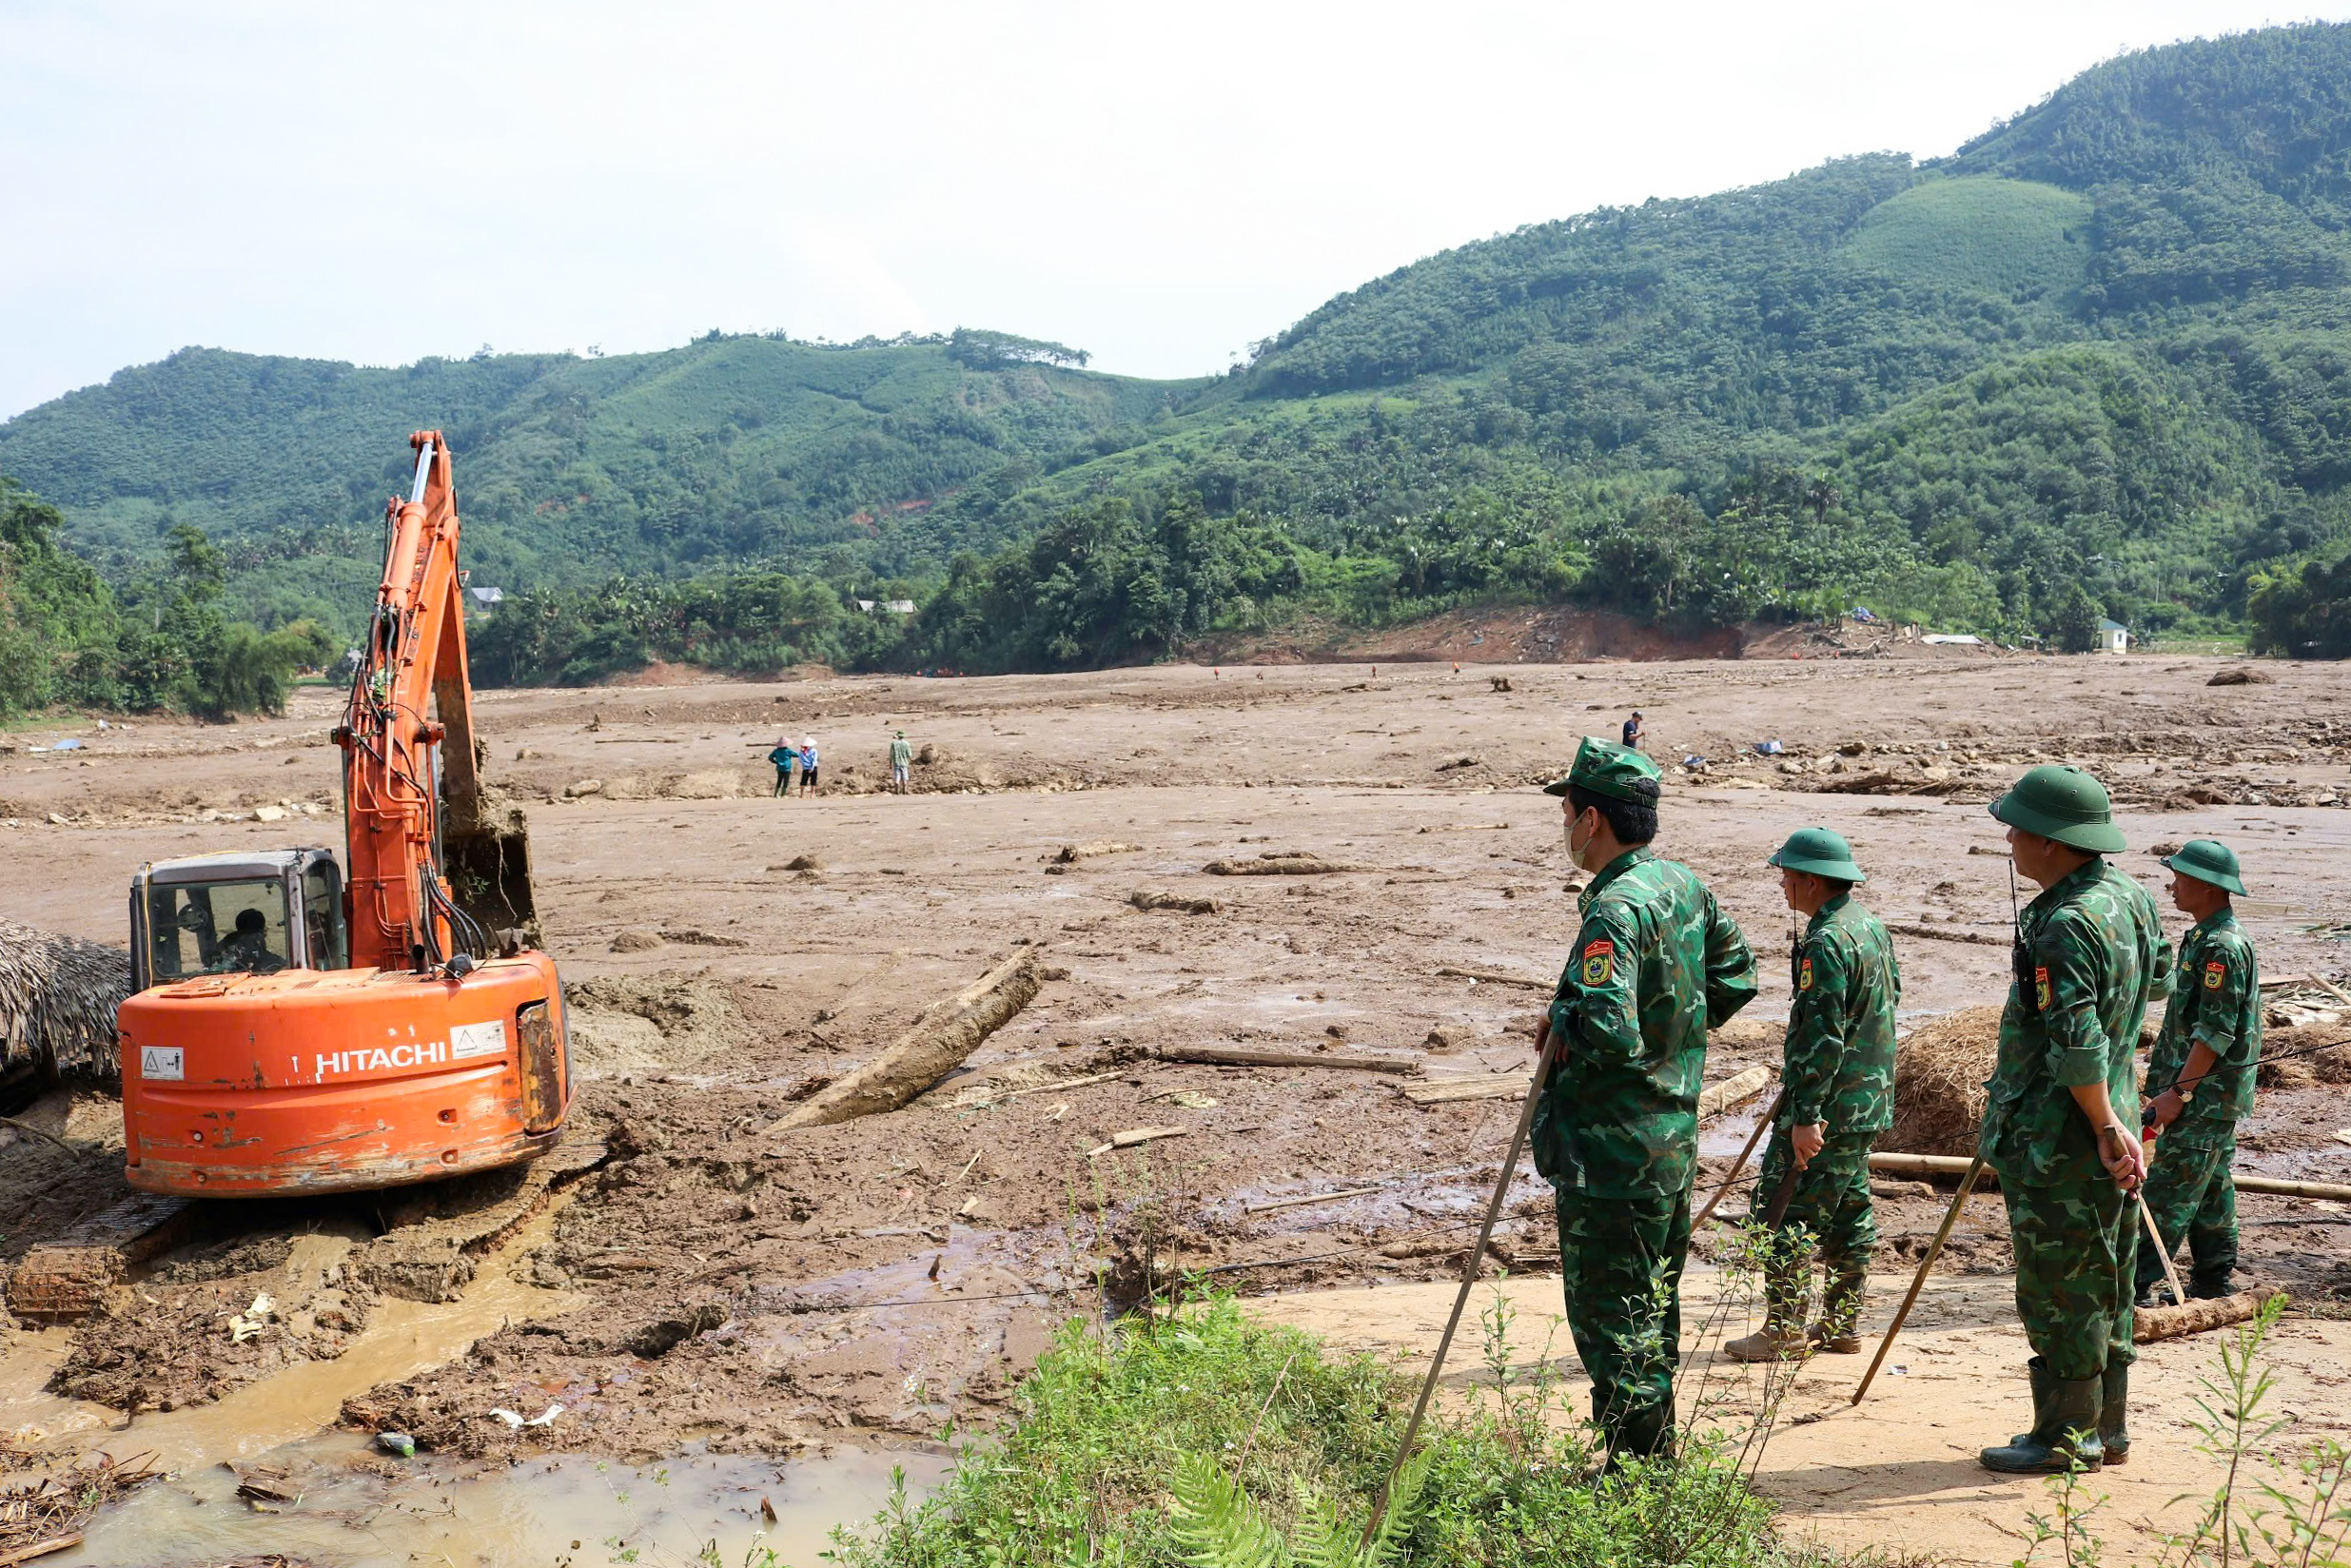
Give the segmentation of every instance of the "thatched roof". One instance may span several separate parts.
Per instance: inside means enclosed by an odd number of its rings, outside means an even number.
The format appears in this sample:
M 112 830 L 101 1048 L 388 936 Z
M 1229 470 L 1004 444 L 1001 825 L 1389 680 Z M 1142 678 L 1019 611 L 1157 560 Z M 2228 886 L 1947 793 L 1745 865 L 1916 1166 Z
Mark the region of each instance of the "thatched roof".
M 130 990 L 129 955 L 122 950 L 0 920 L 0 1064 L 10 1068 L 29 1063 L 78 1076 L 113 1078 L 119 1074 L 114 1010 Z

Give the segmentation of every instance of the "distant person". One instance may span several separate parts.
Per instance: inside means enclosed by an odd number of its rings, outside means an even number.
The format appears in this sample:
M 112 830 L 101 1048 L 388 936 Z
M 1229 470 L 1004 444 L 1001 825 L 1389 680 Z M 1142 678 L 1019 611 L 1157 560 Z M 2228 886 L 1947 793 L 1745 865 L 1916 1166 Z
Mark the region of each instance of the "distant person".
M 799 754 L 802 774 L 800 789 L 803 795 L 818 794 L 820 754 L 813 735 L 805 735 Z
M 780 739 L 768 755 L 768 758 L 774 767 L 776 774 L 773 797 L 788 797 L 793 792 L 793 785 L 800 766 L 800 754 L 785 739 Z
M 897 794 L 905 794 L 911 792 L 911 771 L 913 759 L 913 754 L 903 730 L 897 730 L 891 744 L 889 755 L 892 787 Z
M 1622 725 L 1622 744 L 1627 750 L 1643 751 L 1646 733 L 1642 723 L 1643 715 L 1636 709 Z

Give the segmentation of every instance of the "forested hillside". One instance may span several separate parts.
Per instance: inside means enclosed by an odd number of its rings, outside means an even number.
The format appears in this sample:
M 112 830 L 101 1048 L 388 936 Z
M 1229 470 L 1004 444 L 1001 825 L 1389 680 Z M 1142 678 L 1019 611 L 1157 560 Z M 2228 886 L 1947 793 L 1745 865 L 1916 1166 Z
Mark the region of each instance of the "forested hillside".
M 515 678 L 588 678 L 657 656 L 752 669 L 799 657 L 1009 669 L 1156 657 L 1205 632 L 1271 625 L 1305 611 L 1361 624 L 1486 598 L 1577 598 L 1661 619 L 1714 623 L 1829 612 L 1857 602 L 1955 629 L 2079 639 L 2102 613 L 2148 635 L 2243 627 L 2278 652 L 2341 651 L 2351 528 L 2351 27 L 2312 24 L 2162 49 L 2101 65 L 1944 160 L 1853 156 L 1758 187 L 1588 213 L 1429 257 L 1339 297 L 1270 339 L 1231 376 L 1163 384 L 1091 375 L 1074 350 L 986 333 L 837 348 L 720 335 L 669 353 L 609 360 L 487 355 L 381 372 L 191 349 L 0 425 L 0 467 L 64 506 L 68 539 L 113 574 L 158 555 L 172 524 L 197 523 L 221 539 L 236 593 L 266 624 L 344 612 L 375 572 L 373 516 L 416 424 L 443 424 L 457 443 L 476 578 L 532 593 L 493 635 L 484 667 Z M 844 599 L 883 591 L 922 603 L 905 625 L 868 623 Z

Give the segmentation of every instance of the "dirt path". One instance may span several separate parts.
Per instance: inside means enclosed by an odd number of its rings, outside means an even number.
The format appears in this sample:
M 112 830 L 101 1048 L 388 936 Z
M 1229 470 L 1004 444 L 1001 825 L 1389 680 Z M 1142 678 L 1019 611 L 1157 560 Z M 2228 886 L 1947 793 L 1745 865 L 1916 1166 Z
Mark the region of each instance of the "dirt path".
M 1784 1015 L 1786 913 L 1762 857 L 1792 828 L 1820 821 L 1848 833 L 1872 872 L 1868 900 L 1889 918 L 1951 934 L 1903 939 L 1907 1017 L 1996 1001 L 2005 978 L 2008 871 L 1983 800 L 2028 762 L 2076 757 L 2114 781 L 2136 875 L 2163 874 L 2144 848 L 2209 833 L 2239 845 L 2256 895 L 2243 908 L 2267 972 L 2342 973 L 2351 862 L 2351 720 L 2339 670 L 2282 665 L 2270 685 L 2209 688 L 2223 661 L 1977 657 L 1570 665 L 1188 667 L 981 680 L 853 679 L 484 695 L 493 777 L 530 810 L 541 911 L 578 1012 L 578 1132 L 600 1150 L 541 1237 L 483 1263 L 532 1293 L 516 1319 L 437 1366 L 380 1386 L 347 1352 L 411 1285 L 351 1287 L 343 1269 L 395 1215 L 215 1206 L 206 1237 L 135 1280 L 124 1304 L 191 1325 L 186 1355 L 256 1381 L 331 1364 L 352 1423 L 401 1423 L 431 1445 L 476 1455 L 555 1447 L 660 1457 L 687 1441 L 775 1453 L 857 1434 L 914 1438 L 993 1420 L 1059 1320 L 1132 1299 L 1172 1269 L 1207 1267 L 1242 1290 L 1429 1278 L 1441 1259 L 1381 1257 L 1382 1245 L 1454 1234 L 1492 1177 L 1509 1101 L 1417 1106 L 1383 1073 L 1176 1066 L 1152 1051 L 1198 1043 L 1418 1056 L 1431 1074 L 1517 1073 L 1574 920 L 1557 805 L 1531 787 L 1637 705 L 1660 755 L 1712 759 L 1671 777 L 1662 846 L 1706 874 L 1760 951 L 1764 1026 Z M 78 731 L 84 751 L 30 752 L 63 729 L 14 735 L 0 773 L 1 913 L 80 935 L 119 942 L 125 884 L 140 860 L 249 845 L 335 842 L 330 696 L 306 691 L 280 722 Z M 761 1137 L 802 1095 L 878 1049 L 923 1009 L 1025 947 L 1042 951 L 1044 992 L 936 1092 L 889 1118 Z M 112 1199 L 120 1186 L 87 1101 L 70 1153 L 0 1127 L 0 1261 Z M 2280 1200 L 2246 1201 L 2248 1263 L 2324 1311 L 2351 1293 L 2351 1246 L 2333 1214 Z M 2341 1089 L 2311 1084 L 2268 1094 L 2242 1141 L 2248 1167 L 2351 1181 Z M 232 1396 L 239 1385 L 150 1367 L 122 1333 L 107 1389 L 143 1409 Z M 827 755 L 825 796 L 774 801 L 763 753 L 783 734 L 816 735 Z M 1359 869 L 1303 878 L 1207 875 L 1208 861 L 1303 849 Z M 264 1286 L 304 1312 L 230 1351 L 217 1328 Z M 908 799 L 872 793 L 895 727 L 931 753 Z M 1533 1259 L 1544 1250 L 1544 1191 L 1525 1178 L 1505 1245 Z M 1769 1027 L 1718 1040 L 1710 1080 L 1772 1056 Z M 1185 1135 L 1094 1158 L 1118 1130 L 1171 1125 Z M 560 1420 L 519 1434 L 488 1413 L 560 1402 Z M 1889 1229 L 1923 1237 L 1932 1202 L 1890 1204 Z M 2001 1267 L 2006 1241 L 1989 1230 L 1964 1243 L 1969 1267 Z M 1708 1154 L 1727 1157 L 1747 1128 L 1736 1115 L 1708 1128 Z M 292 1246 L 305 1230 L 348 1238 L 350 1254 Z M 1155 892 L 1211 912 L 1138 909 Z M 1446 969 L 1524 975 L 1530 986 L 1467 979 Z
M 1813 1358 L 1793 1380 L 1756 1473 L 1760 1489 L 1780 1503 L 1789 1533 L 1844 1552 L 1913 1556 L 2002 1568 L 2023 1555 L 2028 1512 L 2052 1513 L 2048 1480 L 1997 1477 L 1979 1466 L 1975 1454 L 2031 1422 L 2024 1363 L 2030 1353 L 2016 1321 L 2008 1277 L 1934 1278 L 1866 1402 L 1855 1408 L 1849 1400 L 1871 1354 Z M 2168 1534 L 2187 1531 L 2225 1470 L 2222 1460 L 2196 1450 L 2202 1378 L 2219 1378 L 2218 1335 L 2145 1345 L 2133 1380 L 2132 1449 L 2128 1465 L 2096 1475 L 2090 1489 L 2106 1499 L 2090 1527 L 2108 1543 L 2106 1562 L 2155 1562 Z M 1393 1360 L 1406 1371 L 1423 1374 L 1455 1295 L 1452 1284 L 1410 1284 L 1377 1289 L 1312 1290 L 1251 1303 L 1259 1317 L 1320 1333 L 1335 1345 Z M 2265 1364 L 2278 1378 L 2270 1410 L 2297 1418 L 2285 1442 L 2293 1449 L 2320 1438 L 2351 1441 L 2351 1323 L 2289 1320 L 2276 1330 Z M 1742 1433 L 1762 1400 L 1762 1371 L 1718 1355 L 1715 1346 L 1755 1325 L 1742 1292 L 1727 1303 L 1721 1275 L 1706 1269 L 1695 1273 L 1685 1302 L 1684 1406 L 1714 1401 L 1714 1421 Z M 1561 1303 L 1557 1277 L 1515 1277 L 1479 1289 L 1473 1308 L 1488 1311 L 1499 1295 L 1515 1308 L 1509 1365 L 1516 1381 L 1533 1376 Z M 1490 1385 L 1474 1323 L 1454 1349 L 1443 1382 L 1448 1399 L 1465 1401 L 1473 1383 Z M 1587 1407 L 1586 1383 L 1562 1325 L 1549 1363 L 1577 1411 Z M 1909 1277 L 1873 1277 L 1870 1328 L 1881 1331 Z

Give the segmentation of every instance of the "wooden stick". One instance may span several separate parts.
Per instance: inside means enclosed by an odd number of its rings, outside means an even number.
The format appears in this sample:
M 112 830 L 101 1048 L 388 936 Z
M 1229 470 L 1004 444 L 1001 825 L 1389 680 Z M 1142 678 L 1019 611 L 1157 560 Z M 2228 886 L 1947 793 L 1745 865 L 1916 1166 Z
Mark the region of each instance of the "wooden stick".
M 2142 1215 L 2146 1235 L 2156 1249 L 2172 1294 L 2174 1305 L 2184 1304 L 2188 1299 L 2184 1289 L 2174 1263 L 2151 1210 L 2145 1201 L 2143 1187 L 2130 1195 L 2130 1201 Z
M 1328 1192 L 1294 1196 L 1244 1206 L 1244 1212 L 1253 1214 L 1376 1193 L 1383 1189 L 1377 1187 L 1360 1187 Z
M 1317 1068 L 1416 1075 L 1424 1069 L 1417 1058 L 1387 1055 L 1293 1052 L 1203 1045 L 1159 1048 L 1154 1053 L 1160 1060 L 1216 1066 L 1284 1068 Z
M 1705 1223 L 1743 1172 L 1759 1143 L 1773 1125 L 1785 1105 L 1788 1089 L 1784 1084 L 1768 1111 L 1758 1121 L 1730 1171 L 1692 1221 L 1693 1228 Z
M 0 1556 L 0 1568 L 6 1568 L 83 1544 L 84 1537 L 81 1532 L 75 1531 L 15 1549 Z
M 1091 1159 L 1112 1151 L 1139 1146 L 1163 1139 L 1187 1135 L 1191 1129 L 1185 1127 L 1150 1127 L 1125 1130 L 1113 1133 L 1109 1141 L 1088 1151 L 1087 1158 Z
M 1856 1406 L 1866 1395 L 1919 1296 L 1933 1264 L 1947 1242 L 1985 1164 L 1980 1155 L 1968 1163 L 1967 1170 L 1937 1234 L 1920 1264 L 1908 1294 L 1890 1325 L 1868 1370 L 1850 1400 Z
M 1397 1454 L 1365 1525 L 1361 1542 L 1368 1543 L 1375 1535 L 1430 1403 L 1452 1342 L 1479 1274 L 1519 1158 L 1557 1054 L 1558 1043 L 1546 1021 L 1537 1067 L 1475 1245 L 1469 1249 L 1460 1288 Z

